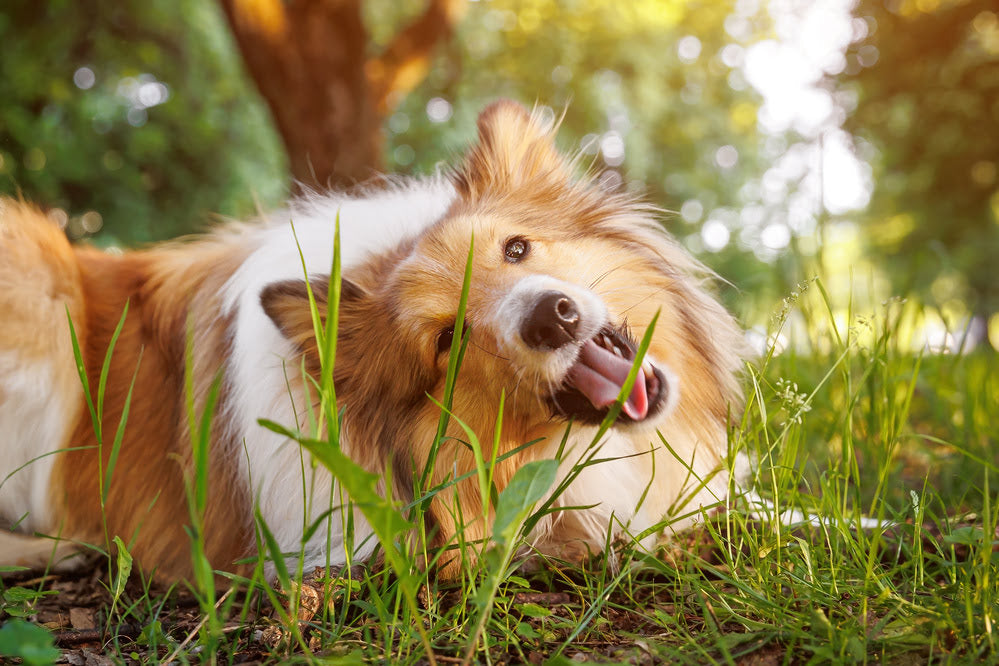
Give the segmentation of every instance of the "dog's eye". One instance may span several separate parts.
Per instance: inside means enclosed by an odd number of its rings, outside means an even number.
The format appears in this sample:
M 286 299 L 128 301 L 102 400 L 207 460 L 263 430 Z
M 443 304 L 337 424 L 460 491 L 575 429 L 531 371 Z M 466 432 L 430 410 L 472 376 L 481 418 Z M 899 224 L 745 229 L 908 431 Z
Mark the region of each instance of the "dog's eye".
M 454 334 L 454 326 L 452 325 L 443 329 L 439 334 L 437 338 L 437 351 L 438 355 L 449 351 L 451 347 Z
M 441 330 L 437 337 L 437 354 L 439 355 L 450 351 L 455 331 L 454 325 L 450 325 Z M 464 330 L 466 333 L 469 329 L 469 325 L 466 320 Z
M 519 262 L 528 254 L 530 247 L 528 240 L 520 236 L 516 236 L 507 240 L 504 247 L 504 253 L 506 261 L 513 263 Z

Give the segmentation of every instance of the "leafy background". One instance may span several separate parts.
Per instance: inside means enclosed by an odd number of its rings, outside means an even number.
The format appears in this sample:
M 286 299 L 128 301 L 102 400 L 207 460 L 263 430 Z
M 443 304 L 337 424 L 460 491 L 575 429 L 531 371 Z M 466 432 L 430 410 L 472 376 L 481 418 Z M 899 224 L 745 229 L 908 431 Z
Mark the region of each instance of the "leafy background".
M 749 324 L 764 321 L 779 299 L 818 270 L 834 277 L 829 288 L 843 300 L 858 288 L 873 297 L 914 296 L 934 308 L 918 339 L 945 346 L 970 329 L 970 342 L 999 338 L 999 293 L 989 265 L 999 253 L 997 166 L 999 142 L 999 19 L 989 0 L 863 0 L 854 6 L 840 2 L 727 0 L 723 2 L 556 0 L 482 0 L 464 5 L 450 35 L 434 48 L 426 75 L 382 110 L 383 154 L 379 169 L 420 175 L 456 158 L 474 135 L 474 116 L 490 100 L 503 95 L 566 113 L 559 141 L 566 150 L 582 150 L 611 183 L 643 191 L 666 211 L 667 227 L 736 288 L 724 295 Z M 222 6 L 197 0 L 45 2 L 10 0 L 0 12 L 0 190 L 53 206 L 72 237 L 89 237 L 100 245 L 133 246 L 206 228 L 216 215 L 244 217 L 279 203 L 294 190 L 283 145 L 241 57 Z M 800 58 L 801 40 L 821 30 L 847 32 L 821 62 L 800 74 L 829 113 L 813 125 L 792 120 L 750 67 L 750 60 L 769 53 L 782 68 Z M 357 0 L 367 31 L 367 56 L 381 52 L 429 4 L 421 0 Z M 827 152 L 845 145 L 852 153 L 862 192 L 852 207 L 819 204 L 837 173 L 821 174 Z M 845 16 L 813 33 L 826 11 Z

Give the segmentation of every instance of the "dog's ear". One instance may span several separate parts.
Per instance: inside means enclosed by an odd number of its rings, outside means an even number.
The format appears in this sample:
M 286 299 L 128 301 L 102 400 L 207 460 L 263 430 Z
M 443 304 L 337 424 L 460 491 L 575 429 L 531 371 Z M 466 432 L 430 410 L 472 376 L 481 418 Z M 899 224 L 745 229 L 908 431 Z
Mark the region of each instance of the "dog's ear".
M 549 183 L 564 183 L 571 175 L 571 167 L 556 148 L 553 139 L 555 123 L 537 111 L 531 113 L 518 103 L 508 100 L 499 100 L 483 110 L 478 119 L 478 142 L 469 152 L 461 169 L 455 179 L 459 191 L 467 198 L 476 198 L 485 192 L 508 191 L 528 185 L 536 187 Z
M 287 280 L 270 284 L 263 289 L 260 296 L 261 306 L 285 337 L 307 354 L 317 352 L 312 316 L 305 280 Z M 322 325 L 325 326 L 328 308 L 329 277 L 310 279 L 310 287 L 317 306 Z M 341 311 L 362 299 L 363 290 L 351 281 L 343 279 L 341 283 L 340 304 Z

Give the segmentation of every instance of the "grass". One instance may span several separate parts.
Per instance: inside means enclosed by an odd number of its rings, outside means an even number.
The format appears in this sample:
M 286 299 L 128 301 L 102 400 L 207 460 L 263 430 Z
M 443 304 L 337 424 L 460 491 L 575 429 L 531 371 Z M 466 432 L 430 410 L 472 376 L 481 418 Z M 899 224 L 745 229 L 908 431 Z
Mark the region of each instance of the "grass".
M 475 477 L 504 527 L 489 543 L 464 542 L 459 547 L 478 556 L 456 582 L 442 582 L 419 563 L 435 558 L 417 529 L 425 498 L 450 488 L 419 486 L 425 495 L 403 508 L 376 493 L 377 477 L 353 466 L 338 450 L 335 398 L 326 373 L 314 384 L 320 410 L 302 431 L 293 424 L 265 424 L 295 437 L 321 461 L 331 465 L 380 536 L 383 565 L 307 572 L 287 567 L 265 524 L 259 524 L 263 554 L 255 575 L 219 591 L 203 560 L 198 529 L 208 471 L 200 468 L 191 481 L 192 556 L 201 564 L 194 589 L 162 590 L 127 572 L 120 538 L 116 566 L 77 578 L 53 575 L 7 580 L 0 601 L 6 624 L 0 629 L 0 653 L 21 655 L 29 663 L 47 663 L 63 650 L 107 652 L 116 660 L 238 663 L 243 661 L 439 663 L 737 663 L 976 662 L 995 659 L 999 608 L 997 533 L 999 358 L 993 351 L 948 356 L 912 353 L 907 332 L 921 313 L 917 305 L 892 301 L 847 314 L 847 326 L 838 326 L 820 280 L 798 289 L 774 317 L 770 333 L 787 336 L 790 346 L 779 355 L 773 348 L 746 372 L 747 404 L 731 432 L 730 446 L 755 461 L 749 484 L 762 501 L 745 499 L 705 519 L 700 527 L 650 553 L 630 544 L 612 544 L 617 562 L 597 556 L 584 567 L 552 564 L 528 575 L 517 568 L 518 536 L 546 507 L 536 504 L 555 478 L 544 464 L 525 471 L 502 493 L 492 486 L 491 463 L 503 452 L 467 433 L 480 464 Z M 68 628 L 63 614 L 83 605 L 97 616 L 93 636 Z M 446 408 L 466 337 L 455 336 L 440 433 L 453 417 Z M 193 418 L 191 431 L 196 452 L 207 461 L 207 421 Z M 335 353 L 329 320 L 316 329 L 327 363 Z M 278 585 L 265 584 L 264 557 L 272 559 Z M 881 526 L 860 528 L 861 517 L 877 518 Z M 790 330 L 791 319 L 808 323 Z

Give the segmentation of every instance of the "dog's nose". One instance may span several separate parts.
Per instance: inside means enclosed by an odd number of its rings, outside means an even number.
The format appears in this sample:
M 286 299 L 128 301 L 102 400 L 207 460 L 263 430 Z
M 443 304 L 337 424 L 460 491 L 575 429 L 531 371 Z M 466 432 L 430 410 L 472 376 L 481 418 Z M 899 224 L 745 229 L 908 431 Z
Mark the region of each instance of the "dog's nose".
M 572 299 L 562 292 L 550 291 L 542 294 L 535 302 L 532 309 L 521 324 L 520 335 L 529 348 L 540 350 L 554 350 L 576 339 L 579 320 L 579 314 Z

